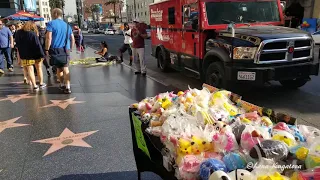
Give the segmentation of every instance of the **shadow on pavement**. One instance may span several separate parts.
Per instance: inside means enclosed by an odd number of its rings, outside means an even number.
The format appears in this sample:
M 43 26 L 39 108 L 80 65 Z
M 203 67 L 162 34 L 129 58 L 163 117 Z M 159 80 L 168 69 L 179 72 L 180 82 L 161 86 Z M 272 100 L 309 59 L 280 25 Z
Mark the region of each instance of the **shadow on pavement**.
M 55 180 L 103 180 L 101 179 L 110 180 L 137 180 L 138 178 L 137 172 L 135 171 L 127 171 L 125 172 L 112 172 L 108 173 L 90 174 L 82 174 L 68 175 L 62 176 L 58 178 L 52 179 Z M 152 173 L 146 172 L 147 173 L 142 173 L 142 178 L 140 179 L 149 179 L 156 180 L 160 180 L 162 179 L 158 176 Z

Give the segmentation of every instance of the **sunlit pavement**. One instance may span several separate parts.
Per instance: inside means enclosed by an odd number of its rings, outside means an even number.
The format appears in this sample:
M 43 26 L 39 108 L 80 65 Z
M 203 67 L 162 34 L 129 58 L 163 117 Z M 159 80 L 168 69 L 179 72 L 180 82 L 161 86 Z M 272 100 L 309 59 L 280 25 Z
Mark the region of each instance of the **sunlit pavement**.
M 271 82 L 272 84 L 268 86 L 253 88 L 248 88 L 244 85 L 235 91 L 237 93 L 243 96 L 243 99 L 261 106 L 269 107 L 281 112 L 285 112 L 298 118 L 300 124 L 312 125 L 320 128 L 320 77 L 312 77 L 312 80 L 303 87 L 297 90 L 289 90 L 285 89 L 276 82 Z M 188 73 L 181 73 L 177 72 L 163 73 L 158 69 L 156 59 L 151 56 L 151 40 L 146 40 L 146 62 L 148 69 L 148 75 L 153 79 L 161 83 L 166 86 L 172 86 L 179 89 L 186 89 L 189 85 L 192 87 L 201 88 L 200 80 L 195 79 Z M 85 34 L 85 41 L 88 46 L 98 50 L 100 45 L 99 45 L 101 41 L 106 41 L 109 46 L 109 52 L 113 54 L 118 54 L 118 49 L 122 46 L 123 40 L 123 36 L 115 35 L 93 34 Z M 318 58 L 318 47 L 317 47 L 315 56 Z M 126 52 L 124 57 L 128 60 L 129 58 Z M 126 61 L 127 65 L 128 61 Z
M 22 83 L 23 77 L 22 70 L 17 67 L 14 73 L 7 73 L 0 78 L 0 179 L 7 180 L 29 180 L 62 179 L 70 180 L 75 179 L 112 179 L 116 180 L 123 179 L 137 179 L 136 167 L 133 154 L 128 111 L 128 105 L 147 96 L 152 96 L 157 93 L 171 89 L 147 77 L 135 76 L 134 71 L 120 64 L 110 66 L 87 68 L 80 66 L 71 66 L 71 72 L 72 94 L 68 95 L 62 94 L 59 89 L 54 77 L 44 79 L 48 87 L 35 93 L 30 90 L 29 86 Z M 94 56 L 93 50 L 88 49 L 83 55 L 72 52 L 71 59 L 77 59 Z M 143 179 L 159 179 L 159 177 L 151 173 L 143 173 Z

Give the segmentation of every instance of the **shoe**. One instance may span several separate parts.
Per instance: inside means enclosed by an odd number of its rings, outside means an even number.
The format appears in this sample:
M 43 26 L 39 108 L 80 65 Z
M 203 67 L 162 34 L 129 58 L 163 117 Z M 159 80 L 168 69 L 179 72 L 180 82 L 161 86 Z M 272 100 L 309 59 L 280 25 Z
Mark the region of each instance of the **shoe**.
M 60 84 L 59 89 L 63 91 L 66 89 L 66 86 L 61 86 Z
M 41 89 L 45 89 L 43 88 L 47 87 L 47 84 L 43 83 L 44 84 L 40 84 L 39 87 Z
M 13 72 L 14 71 L 12 67 L 8 69 L 9 72 Z
M 135 73 L 136 75 L 141 74 L 141 71 L 136 71 Z
M 4 74 L 5 73 L 4 70 L 0 69 L 0 74 Z
M 24 84 L 28 84 L 27 79 L 24 79 Z
M 34 91 L 38 91 L 39 90 L 39 86 L 37 86 L 33 88 Z
M 146 72 L 145 72 L 141 74 L 143 75 L 141 76 L 146 76 Z
M 70 89 L 65 89 L 64 92 L 66 94 L 71 94 L 72 93 Z
M 132 66 L 132 61 L 130 61 L 129 66 Z
M 45 70 L 47 71 L 47 74 L 50 78 L 51 74 L 49 69 Z

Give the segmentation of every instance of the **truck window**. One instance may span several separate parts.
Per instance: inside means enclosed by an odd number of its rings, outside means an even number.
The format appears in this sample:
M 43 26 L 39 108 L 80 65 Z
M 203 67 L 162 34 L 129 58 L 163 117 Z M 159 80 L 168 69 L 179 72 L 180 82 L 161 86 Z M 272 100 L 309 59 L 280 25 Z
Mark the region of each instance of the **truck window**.
M 168 20 L 170 25 L 175 24 L 175 8 L 173 7 L 169 8 L 168 9 Z
M 222 24 L 226 23 L 222 20 L 227 20 L 232 21 L 236 23 L 241 23 L 264 22 L 280 22 L 280 16 L 278 8 L 277 0 L 268 0 L 266 1 L 260 1 L 238 2 L 206 2 L 206 11 L 209 25 Z
M 184 28 L 186 29 L 190 29 L 197 30 L 198 28 L 198 14 L 199 16 L 198 8 L 198 4 L 192 4 L 184 6 L 184 15 L 183 20 Z

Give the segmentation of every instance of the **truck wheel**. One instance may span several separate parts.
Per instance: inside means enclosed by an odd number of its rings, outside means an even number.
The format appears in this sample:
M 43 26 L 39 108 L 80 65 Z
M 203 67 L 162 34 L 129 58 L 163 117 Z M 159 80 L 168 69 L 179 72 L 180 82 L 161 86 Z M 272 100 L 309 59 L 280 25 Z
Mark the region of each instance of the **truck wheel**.
M 310 79 L 303 79 L 299 78 L 301 79 L 285 80 L 279 82 L 285 87 L 292 89 L 296 89 L 305 85 L 309 80 Z
M 169 70 L 169 63 L 166 57 L 165 56 L 164 52 L 162 51 L 164 50 L 160 50 L 158 53 L 157 57 L 158 61 L 159 67 L 161 70 L 161 71 L 166 72 Z
M 210 64 L 206 71 L 206 83 L 215 87 L 220 88 L 227 88 L 226 85 L 226 81 L 224 79 L 224 75 L 225 73 L 223 65 L 221 62 L 214 62 Z

